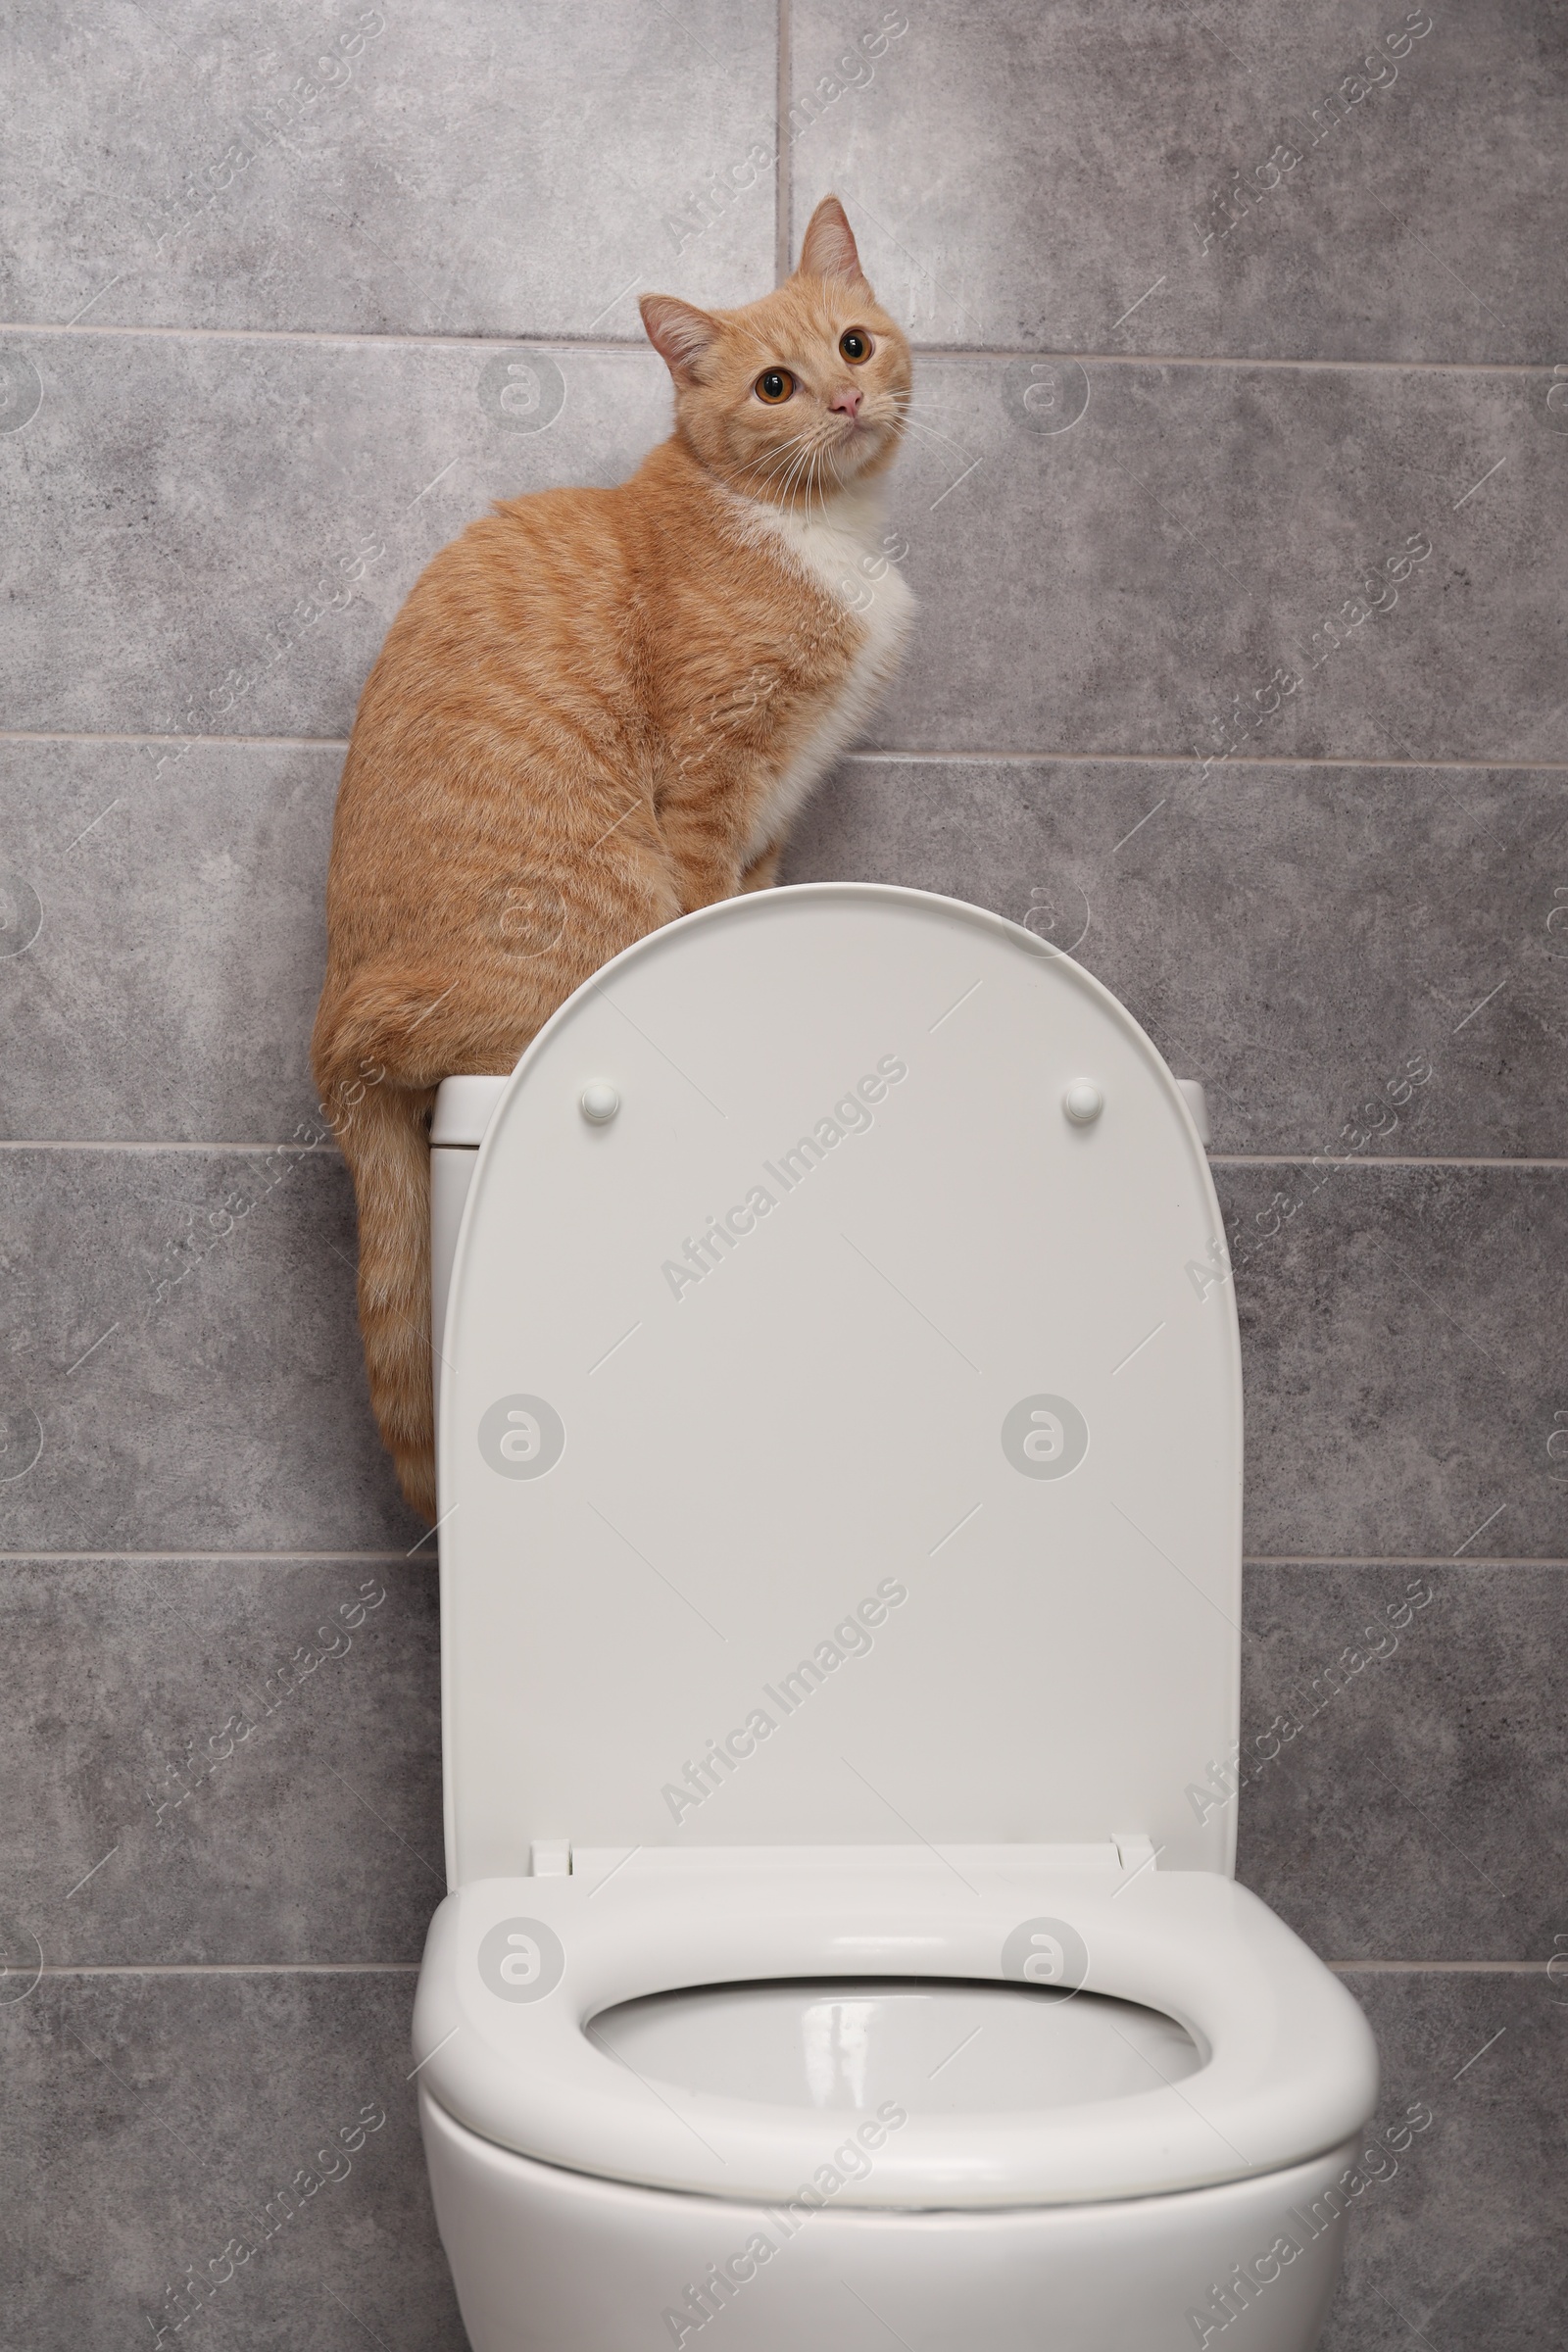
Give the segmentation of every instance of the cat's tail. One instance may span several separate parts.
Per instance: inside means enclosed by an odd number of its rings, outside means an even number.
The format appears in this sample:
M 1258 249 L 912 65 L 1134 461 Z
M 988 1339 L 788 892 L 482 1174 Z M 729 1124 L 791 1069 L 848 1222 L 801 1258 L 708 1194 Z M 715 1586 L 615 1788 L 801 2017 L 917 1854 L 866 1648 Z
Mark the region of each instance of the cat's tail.
M 359 1233 L 358 1305 L 372 1409 L 407 1500 L 430 1522 L 436 1515 L 430 1281 L 428 1115 L 435 1090 L 401 1087 L 388 1078 L 367 1087 L 363 1097 L 344 1114 L 338 1137 L 355 1183 Z
M 426 983 L 425 974 L 371 969 L 323 991 L 313 1041 L 313 1066 L 322 1104 L 351 1171 L 357 1201 L 359 1240 L 359 1315 L 372 1409 L 407 1501 L 429 1521 L 436 1515 L 431 1340 L 428 1123 L 437 1085 L 449 1068 L 463 1066 L 461 1042 L 439 1037 L 428 1015 L 454 993 L 450 974 Z

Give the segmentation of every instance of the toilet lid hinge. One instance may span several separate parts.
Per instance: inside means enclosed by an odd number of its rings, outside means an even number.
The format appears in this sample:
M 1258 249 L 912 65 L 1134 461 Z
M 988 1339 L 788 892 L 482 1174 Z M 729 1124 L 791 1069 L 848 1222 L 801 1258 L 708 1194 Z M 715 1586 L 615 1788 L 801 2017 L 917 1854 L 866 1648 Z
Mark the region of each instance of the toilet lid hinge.
M 1146 1832 L 1113 1832 L 1111 1836 L 1124 1875 L 1129 1878 L 1157 1865 L 1157 1855 L 1165 1849 L 1154 1845 Z
M 530 1845 L 530 1875 L 534 1877 L 561 1877 L 572 1875 L 572 1849 L 569 1839 L 536 1839 Z

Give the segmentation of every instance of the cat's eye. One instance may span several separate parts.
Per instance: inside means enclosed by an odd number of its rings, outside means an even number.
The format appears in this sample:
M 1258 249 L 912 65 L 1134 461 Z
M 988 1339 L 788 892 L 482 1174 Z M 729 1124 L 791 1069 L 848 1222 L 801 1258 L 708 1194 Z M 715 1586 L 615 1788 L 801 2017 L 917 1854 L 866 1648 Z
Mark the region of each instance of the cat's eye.
M 788 400 L 795 390 L 795 381 L 790 373 L 782 369 L 773 368 L 763 372 L 757 380 L 754 388 L 759 398 L 768 405 L 778 405 Z
M 852 365 L 861 365 L 871 356 L 874 346 L 871 338 L 863 330 L 850 329 L 840 338 L 839 351 L 843 358 Z

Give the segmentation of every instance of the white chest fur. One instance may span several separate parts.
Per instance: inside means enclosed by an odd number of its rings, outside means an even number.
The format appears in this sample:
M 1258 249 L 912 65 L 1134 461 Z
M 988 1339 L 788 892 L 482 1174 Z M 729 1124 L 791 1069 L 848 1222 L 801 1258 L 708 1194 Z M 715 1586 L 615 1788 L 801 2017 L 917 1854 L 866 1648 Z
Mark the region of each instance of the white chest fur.
M 914 615 L 914 599 L 889 549 L 899 544 L 889 532 L 879 484 L 853 486 L 823 508 L 800 516 L 747 500 L 749 535 L 763 536 L 779 555 L 852 616 L 859 638 L 850 674 L 830 692 L 804 738 L 793 745 L 788 764 L 770 785 L 757 818 L 748 855 L 757 856 L 786 828 L 833 760 L 859 734 L 895 671 Z

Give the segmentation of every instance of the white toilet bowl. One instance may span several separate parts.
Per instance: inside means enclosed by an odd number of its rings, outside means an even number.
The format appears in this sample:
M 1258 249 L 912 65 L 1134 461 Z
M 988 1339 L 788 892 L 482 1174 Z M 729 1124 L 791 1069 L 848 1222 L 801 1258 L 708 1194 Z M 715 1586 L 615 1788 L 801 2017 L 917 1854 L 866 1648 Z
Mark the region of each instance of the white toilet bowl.
M 907 892 L 826 885 L 715 907 L 638 945 L 564 1006 L 508 1082 L 450 1081 L 435 1123 L 445 1712 L 450 1893 L 433 1921 L 416 2004 L 415 2048 L 435 2209 L 474 2352 L 622 2352 L 712 2335 L 751 2352 L 904 2343 L 909 2352 L 1147 2352 L 1209 2342 L 1308 2352 L 1335 2291 L 1356 2142 L 1378 2089 L 1371 2033 L 1336 1977 L 1231 1874 L 1235 1823 L 1217 1765 L 1237 1736 L 1241 1448 L 1235 1317 L 1207 1165 L 1177 1086 L 1128 1015 L 1087 975 L 997 917 Z M 461 1208 L 450 1306 L 439 1291 Z

